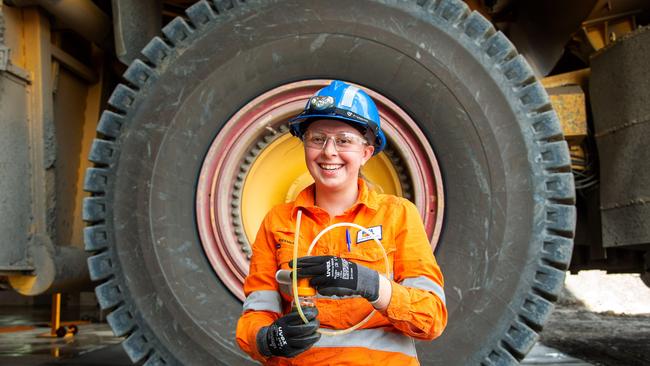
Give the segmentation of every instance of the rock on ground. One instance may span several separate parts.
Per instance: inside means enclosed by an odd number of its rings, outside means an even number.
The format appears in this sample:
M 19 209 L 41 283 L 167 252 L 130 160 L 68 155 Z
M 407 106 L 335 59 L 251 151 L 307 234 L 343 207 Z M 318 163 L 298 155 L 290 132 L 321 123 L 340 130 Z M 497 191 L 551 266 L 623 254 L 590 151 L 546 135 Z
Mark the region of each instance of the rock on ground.
M 565 290 L 541 335 L 541 342 L 570 355 L 600 366 L 643 366 L 650 365 L 650 288 L 646 287 L 637 275 L 630 274 L 622 275 L 607 275 L 601 271 L 584 271 L 576 275 L 568 275 L 565 284 Z

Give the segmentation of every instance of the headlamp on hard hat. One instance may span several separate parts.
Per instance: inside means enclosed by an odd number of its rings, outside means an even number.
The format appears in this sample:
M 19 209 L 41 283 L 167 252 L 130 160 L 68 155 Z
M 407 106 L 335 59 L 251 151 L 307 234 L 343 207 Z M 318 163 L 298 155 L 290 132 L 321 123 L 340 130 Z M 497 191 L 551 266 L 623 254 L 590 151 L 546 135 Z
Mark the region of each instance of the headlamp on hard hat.
M 335 104 L 335 99 L 331 96 L 315 96 L 310 99 L 310 103 L 308 108 L 315 111 L 325 111 L 332 108 Z

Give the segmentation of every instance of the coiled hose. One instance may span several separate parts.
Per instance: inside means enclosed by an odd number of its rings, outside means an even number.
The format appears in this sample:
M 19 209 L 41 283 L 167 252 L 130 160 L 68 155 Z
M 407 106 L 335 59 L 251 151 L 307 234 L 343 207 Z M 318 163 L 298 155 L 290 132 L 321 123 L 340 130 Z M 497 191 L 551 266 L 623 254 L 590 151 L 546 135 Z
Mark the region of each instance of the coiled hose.
M 296 227 L 294 239 L 294 246 L 292 264 L 292 290 L 296 307 L 301 318 L 306 324 L 308 321 L 304 314 L 299 300 L 298 291 L 297 268 L 297 264 L 299 237 L 302 211 L 298 209 Z M 357 224 L 345 222 L 330 225 L 321 231 L 314 239 L 308 248 L 307 255 L 309 256 L 314 247 L 320 238 L 330 230 L 340 227 L 352 227 L 358 229 L 371 237 L 378 246 L 382 249 L 385 265 L 385 276 L 390 279 L 390 269 L 387 254 L 383 246 L 370 230 Z M 363 319 L 357 324 L 346 329 L 336 330 L 318 329 L 318 332 L 324 335 L 330 336 L 345 335 L 359 328 L 368 322 L 377 311 L 373 310 Z

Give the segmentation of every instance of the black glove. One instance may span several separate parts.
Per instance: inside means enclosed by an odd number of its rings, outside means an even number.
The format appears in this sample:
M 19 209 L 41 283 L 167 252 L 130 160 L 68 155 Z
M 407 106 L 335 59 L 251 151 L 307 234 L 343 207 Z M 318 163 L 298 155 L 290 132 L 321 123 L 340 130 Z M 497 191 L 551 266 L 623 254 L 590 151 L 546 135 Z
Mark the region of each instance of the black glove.
M 315 308 L 304 308 L 303 312 L 309 323 L 305 324 L 297 312 L 292 312 L 278 319 L 269 326 L 261 328 L 256 337 L 258 348 L 261 354 L 267 357 L 274 356 L 289 357 L 293 357 L 307 350 L 320 339 L 321 335 L 317 331 L 321 323 L 316 319 L 319 311 Z
M 298 277 L 312 277 L 310 280 L 310 285 L 316 288 L 319 293 L 326 296 L 336 295 L 338 296 L 359 295 L 371 301 L 377 300 L 379 296 L 379 275 L 376 271 L 349 261 L 340 257 L 328 256 L 310 256 L 297 259 L 297 273 Z

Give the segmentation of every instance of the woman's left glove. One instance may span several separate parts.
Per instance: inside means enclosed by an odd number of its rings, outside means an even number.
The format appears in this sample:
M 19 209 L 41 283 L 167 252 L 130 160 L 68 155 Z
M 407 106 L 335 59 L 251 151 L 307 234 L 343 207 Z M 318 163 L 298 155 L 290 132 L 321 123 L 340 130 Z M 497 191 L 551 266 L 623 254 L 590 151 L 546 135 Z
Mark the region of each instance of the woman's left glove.
M 298 277 L 311 277 L 310 281 L 310 285 L 317 289 L 320 294 L 327 296 L 335 295 L 340 296 L 359 295 L 372 302 L 377 300 L 379 296 L 379 276 L 378 272 L 361 265 L 354 263 L 342 258 L 333 256 L 306 256 L 297 259 L 297 273 Z M 292 266 L 292 261 L 288 263 Z

